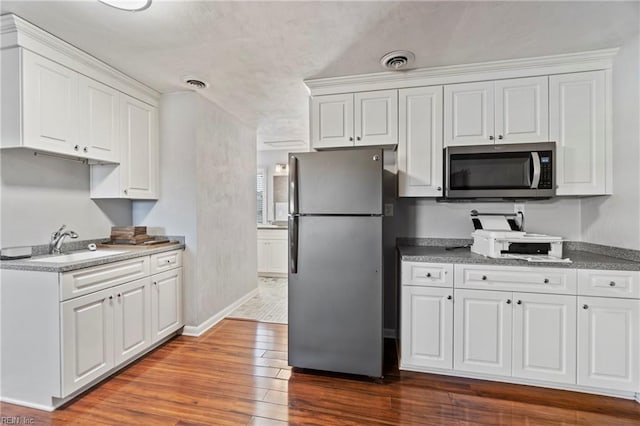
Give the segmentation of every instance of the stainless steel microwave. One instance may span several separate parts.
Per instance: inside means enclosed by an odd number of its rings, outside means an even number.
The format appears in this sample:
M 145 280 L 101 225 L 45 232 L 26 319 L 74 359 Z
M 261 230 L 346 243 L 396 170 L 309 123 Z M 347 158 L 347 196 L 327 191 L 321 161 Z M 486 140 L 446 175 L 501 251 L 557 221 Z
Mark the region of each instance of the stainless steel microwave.
M 556 191 L 555 160 L 555 142 L 542 142 L 540 143 L 505 144 L 466 146 L 453 146 L 445 148 L 444 162 L 445 186 L 445 198 L 454 199 L 495 198 L 548 198 L 554 196 Z

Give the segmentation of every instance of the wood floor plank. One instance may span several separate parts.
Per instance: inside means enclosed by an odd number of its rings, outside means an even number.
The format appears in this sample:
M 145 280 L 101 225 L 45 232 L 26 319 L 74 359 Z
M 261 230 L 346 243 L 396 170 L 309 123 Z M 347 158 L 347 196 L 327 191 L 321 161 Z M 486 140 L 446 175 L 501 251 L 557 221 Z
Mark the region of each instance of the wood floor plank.
M 620 399 L 549 389 L 402 371 L 398 371 L 394 345 L 387 346 L 384 380 L 377 382 L 367 378 L 292 369 L 287 364 L 287 329 L 285 325 L 226 319 L 199 337 L 177 337 L 103 382 L 52 414 L 0 402 L 0 414 L 5 418 L 16 416 L 32 417 L 37 425 L 59 424 L 100 425 L 127 424 L 162 425 L 280 425 L 289 423 L 319 425 L 399 425 L 403 424 L 472 425 L 640 425 L 640 404 Z

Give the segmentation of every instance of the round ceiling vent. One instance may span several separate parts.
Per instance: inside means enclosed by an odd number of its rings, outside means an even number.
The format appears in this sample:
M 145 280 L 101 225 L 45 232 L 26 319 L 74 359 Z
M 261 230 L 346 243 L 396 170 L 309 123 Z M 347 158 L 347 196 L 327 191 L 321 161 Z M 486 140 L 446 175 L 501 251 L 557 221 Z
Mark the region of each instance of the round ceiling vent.
M 208 87 L 209 83 L 202 79 L 191 76 L 186 76 L 182 79 L 185 84 L 186 84 L 192 88 L 197 89 L 203 89 Z
M 387 53 L 380 59 L 380 63 L 384 68 L 395 71 L 408 68 L 415 60 L 415 56 L 412 52 L 408 51 L 401 50 Z

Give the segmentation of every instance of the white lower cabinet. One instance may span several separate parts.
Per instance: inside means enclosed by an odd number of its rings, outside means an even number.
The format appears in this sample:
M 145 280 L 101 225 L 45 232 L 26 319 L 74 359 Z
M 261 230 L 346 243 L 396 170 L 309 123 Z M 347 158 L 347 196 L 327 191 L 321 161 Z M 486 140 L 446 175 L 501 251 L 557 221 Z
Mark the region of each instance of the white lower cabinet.
M 115 363 L 119 364 L 128 360 L 141 352 L 151 344 L 151 323 L 150 318 L 151 300 L 149 278 L 138 280 L 114 288 L 114 337 Z
M 480 265 L 429 263 L 402 261 L 400 275 L 401 282 L 400 369 L 458 375 L 557 387 L 630 397 L 640 389 L 640 271 L 622 271 Z
M 282 274 L 287 274 L 288 270 L 288 237 L 287 230 L 279 229 L 259 229 L 257 235 L 258 240 L 257 255 L 257 266 L 258 274 L 268 276 L 271 274 L 278 276 Z
M 402 286 L 401 337 L 401 358 L 403 366 L 427 367 L 451 370 L 453 366 L 453 290 L 449 288 L 441 288 L 410 286 Z
M 151 315 L 152 338 L 154 343 L 170 335 L 180 328 L 183 324 L 182 303 L 182 267 L 157 274 L 152 276 Z
M 640 300 L 634 299 L 621 299 L 601 297 L 578 297 L 578 385 L 630 391 L 638 391 L 640 387 Z

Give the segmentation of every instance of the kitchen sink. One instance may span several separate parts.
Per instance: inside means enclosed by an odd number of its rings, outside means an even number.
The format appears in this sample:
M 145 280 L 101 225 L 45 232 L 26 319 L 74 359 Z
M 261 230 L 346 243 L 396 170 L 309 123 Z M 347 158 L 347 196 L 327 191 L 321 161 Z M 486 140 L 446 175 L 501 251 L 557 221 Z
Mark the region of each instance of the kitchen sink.
M 49 263 L 68 263 L 87 260 L 90 260 L 123 253 L 127 250 L 97 250 L 95 251 L 84 251 L 52 256 L 48 256 L 29 259 L 31 261 Z

